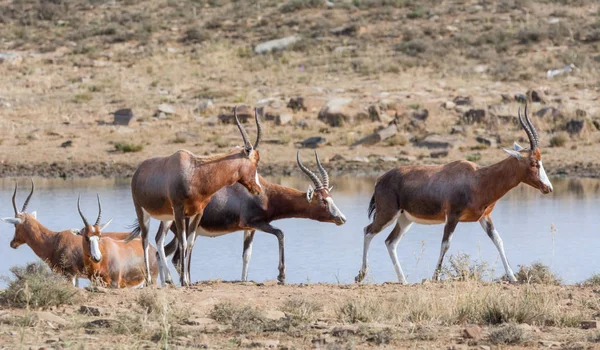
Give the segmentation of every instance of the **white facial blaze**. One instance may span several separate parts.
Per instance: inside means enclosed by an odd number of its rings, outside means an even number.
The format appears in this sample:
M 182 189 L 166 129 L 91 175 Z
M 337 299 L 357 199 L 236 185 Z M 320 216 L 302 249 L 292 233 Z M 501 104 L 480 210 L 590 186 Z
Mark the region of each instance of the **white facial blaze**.
M 255 181 L 256 183 L 259 187 L 260 188 L 262 189 L 262 187 L 259 180 L 258 173 L 256 170 L 255 177 Z
M 542 164 L 542 162 L 540 159 L 539 164 L 540 165 L 539 172 L 539 177 L 542 183 L 550 188 L 551 192 L 553 189 L 552 185 L 548 177 Z
M 95 236 L 89 238 L 90 242 L 90 250 L 91 254 L 95 261 L 99 261 L 102 259 L 102 255 L 99 248 L 99 238 L 101 237 Z
M 339 217 L 346 221 L 346 217 L 345 216 L 338 208 L 335 204 L 333 200 L 333 198 L 329 197 L 325 199 L 327 201 L 330 213 L 333 217 Z

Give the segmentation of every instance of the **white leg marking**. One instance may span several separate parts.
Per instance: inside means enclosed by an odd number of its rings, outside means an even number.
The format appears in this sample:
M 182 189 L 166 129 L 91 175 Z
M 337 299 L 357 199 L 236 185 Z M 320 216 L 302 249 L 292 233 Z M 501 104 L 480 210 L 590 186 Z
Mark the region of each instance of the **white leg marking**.
M 168 268 L 168 264 L 166 255 L 164 249 L 164 242 L 165 240 L 172 221 L 163 221 L 163 230 L 159 240 L 157 243 L 157 248 L 159 255 L 159 262 L 158 260 L 161 282 L 163 285 L 172 280 Z
M 543 184 L 544 184 L 549 187 L 552 192 L 553 188 L 552 185 L 548 177 L 542 164 L 542 162 L 540 159 L 539 164 L 540 165 L 539 172 L 539 177 Z
M 403 284 L 407 283 L 406 279 L 398 259 L 397 254 L 397 246 L 404 234 L 409 230 L 413 223 L 408 219 L 406 215 L 403 214 L 402 213 L 398 219 L 397 224 L 400 228 L 399 234 L 395 239 L 388 243 L 386 241 L 386 245 L 391 259 L 395 268 L 399 282 Z
M 499 253 L 507 275 L 511 282 L 516 282 L 517 280 L 512 269 L 511 268 L 508 262 L 503 245 L 503 242 L 497 230 L 494 229 L 490 237 L 492 241 L 497 248 Z M 487 234 L 487 223 L 485 219 L 481 219 L 480 224 Z
M 95 261 L 101 261 L 102 257 L 101 250 L 100 252 L 99 245 L 99 241 L 100 237 L 98 236 L 91 236 L 93 237 L 89 237 L 90 243 L 90 251 L 92 256 Z
M 248 271 L 248 267 L 250 259 L 252 255 L 252 252 L 253 242 L 250 242 L 243 252 L 243 262 L 242 275 L 241 280 L 245 282 L 247 281 Z M 250 236 L 251 231 L 246 230 L 245 232 L 244 230 L 244 244 L 246 241 Z
M 188 253 L 187 248 L 188 243 L 187 242 L 187 230 L 184 230 L 183 234 L 181 236 L 181 240 L 180 245 L 183 247 L 181 257 L 182 269 L 181 273 L 183 274 L 183 282 L 185 285 L 189 285 L 189 281 L 187 278 L 187 257 Z

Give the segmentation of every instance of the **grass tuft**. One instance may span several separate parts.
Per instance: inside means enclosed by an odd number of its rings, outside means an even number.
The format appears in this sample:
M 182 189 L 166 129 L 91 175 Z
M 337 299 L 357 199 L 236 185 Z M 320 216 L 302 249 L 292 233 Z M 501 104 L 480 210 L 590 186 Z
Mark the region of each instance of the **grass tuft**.
M 232 326 L 237 331 L 241 333 L 254 333 L 263 331 L 266 320 L 262 312 L 255 308 L 248 306 L 239 306 L 229 302 L 226 302 L 215 305 L 209 316 L 218 322 Z
M 585 286 L 596 286 L 594 287 L 600 286 L 600 274 L 595 274 L 593 275 L 582 283 Z
M 515 276 L 519 282 L 531 284 L 560 285 L 563 282 L 551 271 L 550 267 L 539 262 L 536 262 L 529 266 L 525 266 L 521 265 L 519 270 Z
M 114 146 L 116 151 L 119 151 L 125 153 L 132 153 L 139 152 L 143 150 L 143 145 L 139 144 L 120 143 L 116 143 Z
M 23 308 L 27 307 L 38 308 L 46 308 L 58 306 L 66 304 L 72 304 L 78 300 L 78 292 L 66 278 L 51 271 L 45 263 L 38 261 L 39 262 L 30 263 L 25 266 L 15 266 L 10 268 L 11 273 L 14 275 L 14 279 L 8 279 L 8 287 L 2 297 L 9 305 Z
M 490 342 L 494 344 L 503 344 L 512 345 L 521 343 L 525 338 L 523 330 L 516 325 L 511 323 L 505 326 L 495 330 L 490 333 L 489 338 Z
M 451 280 L 460 281 L 481 281 L 490 275 L 488 265 L 484 262 L 472 261 L 469 255 L 460 253 L 462 254 L 452 255 L 448 260 L 448 264 L 443 267 L 441 272 L 443 277 Z

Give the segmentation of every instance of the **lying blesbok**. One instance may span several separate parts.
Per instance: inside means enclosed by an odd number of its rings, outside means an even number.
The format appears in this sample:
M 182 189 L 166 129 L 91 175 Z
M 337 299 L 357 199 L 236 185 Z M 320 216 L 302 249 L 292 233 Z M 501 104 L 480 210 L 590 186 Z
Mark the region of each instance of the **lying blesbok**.
M 131 186 L 133 200 L 137 216 L 138 223 L 128 239 L 136 237 L 141 231 L 146 265 L 147 284 L 151 282 L 148 263 L 148 233 L 150 216 L 160 220 L 167 231 L 174 220 L 177 231 L 178 248 L 182 257 L 180 271 L 184 271 L 180 277 L 181 286 L 188 286 L 190 282 L 187 253 L 192 250 L 195 239 L 195 233 L 199 225 L 204 209 L 214 194 L 222 188 L 240 182 L 251 194 L 258 195 L 261 191 L 257 170 L 260 157 L 257 149 L 260 143 L 261 133 L 257 110 L 255 108 L 255 119 L 257 127 L 257 137 L 254 146 L 249 142 L 247 133 L 237 117 L 237 108 L 234 108 L 234 118 L 243 139 L 244 148 L 236 148 L 227 154 L 204 157 L 199 157 L 186 150 L 181 150 L 170 156 L 153 158 L 143 161 L 133 175 Z M 187 227 L 185 218 L 193 218 Z M 190 240 L 186 239 L 190 233 Z
M 279 244 L 279 274 L 277 278 L 280 283 L 285 283 L 284 233 L 269 223 L 275 220 L 290 218 L 303 218 L 342 225 L 347 221 L 343 213 L 339 210 L 330 194 L 329 177 L 319 160 L 315 151 L 316 160 L 321 179 L 301 163 L 298 152 L 297 157 L 298 166 L 313 182 L 314 188 L 310 184 L 306 192 L 271 183 L 259 176 L 263 190 L 260 196 L 251 196 L 239 183 L 224 188 L 215 194 L 205 209 L 198 232 L 198 236 L 215 237 L 242 230 L 244 234 L 242 281 L 247 281 L 248 265 L 252 252 L 252 245 L 255 231 L 259 230 L 276 236 Z M 165 237 L 164 230 L 159 229 L 156 238 L 157 247 L 160 254 L 165 254 L 159 260 L 162 282 L 172 283 L 166 261 L 166 257 L 172 254 L 175 250 L 177 242 L 174 238 L 165 248 L 165 253 L 161 252 Z M 180 258 L 176 251 L 172 262 L 177 266 Z M 171 230 L 175 232 L 175 228 L 171 226 Z
M 493 165 L 482 167 L 468 161 L 457 161 L 441 166 L 400 166 L 385 173 L 378 179 L 368 209 L 369 217 L 374 214 L 373 222 L 364 228 L 364 247 L 362 267 L 356 279 L 357 283 L 363 280 L 368 270 L 368 251 L 370 243 L 374 236 L 396 220 L 396 224 L 385 242 L 400 282 L 407 283 L 398 260 L 396 250 L 398 243 L 413 223 L 426 224 L 445 224 L 440 254 L 433 279 L 438 280 L 444 256 L 449 248 L 453 232 L 459 222 L 479 222 L 498 250 L 508 278 L 512 283 L 517 281 L 506 257 L 502 240 L 492 221 L 491 213 L 497 201 L 513 188 L 522 183 L 528 184 L 546 194 L 552 192 L 552 186 L 542 165 L 541 154 L 538 144 L 538 135 L 528 116 L 526 104 L 524 121 L 519 107 L 518 115 L 520 124 L 528 136 L 530 148 L 525 150 L 515 142 L 513 150 L 505 149 L 509 157 Z
M 15 233 L 13 238 L 10 243 L 11 248 L 16 249 L 23 244 L 27 244 L 41 260 L 45 261 L 54 272 L 61 274 L 72 280 L 74 286 L 78 286 L 78 277 L 87 278 L 87 275 L 84 264 L 82 245 L 82 237 L 78 235 L 80 230 L 66 230 L 58 232 L 52 231 L 42 225 L 36 218 L 36 212 L 26 213 L 27 206 L 34 192 L 33 180 L 31 190 L 20 212 L 17 209 L 16 202 L 17 184 L 12 197 L 12 203 L 14 211 L 14 217 L 2 218 L 1 220 L 15 226 Z M 120 233 L 105 234 L 113 239 L 124 239 L 130 234 L 126 232 Z
M 81 242 L 85 270 L 90 281 L 101 281 L 104 285 L 116 288 L 122 288 L 140 286 L 145 282 L 145 273 L 142 244 L 139 238 L 128 242 L 111 238 L 105 235 L 123 235 L 119 233 L 104 233 L 100 232 L 109 224 L 100 225 L 102 210 L 100 200 L 98 195 L 98 217 L 94 224 L 90 225 L 81 211 L 80 198 L 78 198 L 77 207 L 84 226 L 80 233 L 83 238 Z M 152 254 L 150 260 L 152 278 L 158 277 L 158 266 L 155 255 L 155 249 L 151 247 Z M 123 233 L 127 236 L 130 233 Z

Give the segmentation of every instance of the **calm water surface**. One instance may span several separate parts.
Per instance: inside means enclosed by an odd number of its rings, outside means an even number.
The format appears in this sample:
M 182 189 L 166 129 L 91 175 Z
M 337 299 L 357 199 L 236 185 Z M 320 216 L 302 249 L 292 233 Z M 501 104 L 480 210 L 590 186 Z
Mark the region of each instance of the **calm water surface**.
M 579 282 L 600 271 L 598 253 L 600 238 L 597 219 L 600 202 L 600 180 L 553 179 L 554 193 L 545 195 L 525 185 L 515 188 L 497 204 L 493 213 L 495 224 L 503 239 L 508 258 L 514 270 L 520 265 L 539 261 L 550 266 L 568 283 Z M 360 268 L 363 242 L 362 228 L 369 223 L 366 213 L 375 178 L 332 178 L 334 200 L 349 220 L 343 227 L 301 219 L 288 219 L 274 222 L 285 234 L 287 277 L 288 283 L 325 282 L 351 283 Z M 53 230 L 82 227 L 76 208 L 77 195 L 81 193 L 83 211 L 91 221 L 98 215 L 94 196 L 99 192 L 103 205 L 103 219 L 114 218 L 108 231 L 124 231 L 135 219 L 128 180 L 85 179 L 69 180 L 55 180 L 35 179 L 36 191 L 27 211 L 36 211 L 40 223 Z M 242 231 L 215 238 L 199 237 L 194 248 L 192 271 L 192 281 L 212 279 L 239 280 L 241 273 Z M 413 283 L 431 277 L 438 257 L 443 225 L 414 225 L 398 245 L 398 256 L 409 281 Z M 467 253 L 474 259 L 488 263 L 499 277 L 504 272 L 497 250 L 477 223 L 459 223 L 448 254 Z M 248 279 L 257 281 L 274 280 L 277 275 L 278 251 L 276 238 L 268 233 L 256 232 Z M 14 233 L 14 226 L 0 222 L 0 276 L 8 276 L 10 266 L 36 260 L 34 253 L 25 244 L 16 250 L 10 248 L 9 243 Z M 369 282 L 397 281 L 384 241 L 391 227 L 375 237 L 371 245 Z M 0 178 L 0 216 L 13 216 L 11 198 L 14 180 Z M 309 182 L 303 178 L 273 178 L 272 181 L 303 190 L 308 186 Z M 20 179 L 17 205 L 20 210 L 28 191 L 28 180 Z M 152 220 L 151 231 L 155 232 L 159 222 Z M 0 280 L 0 287 L 6 284 Z

